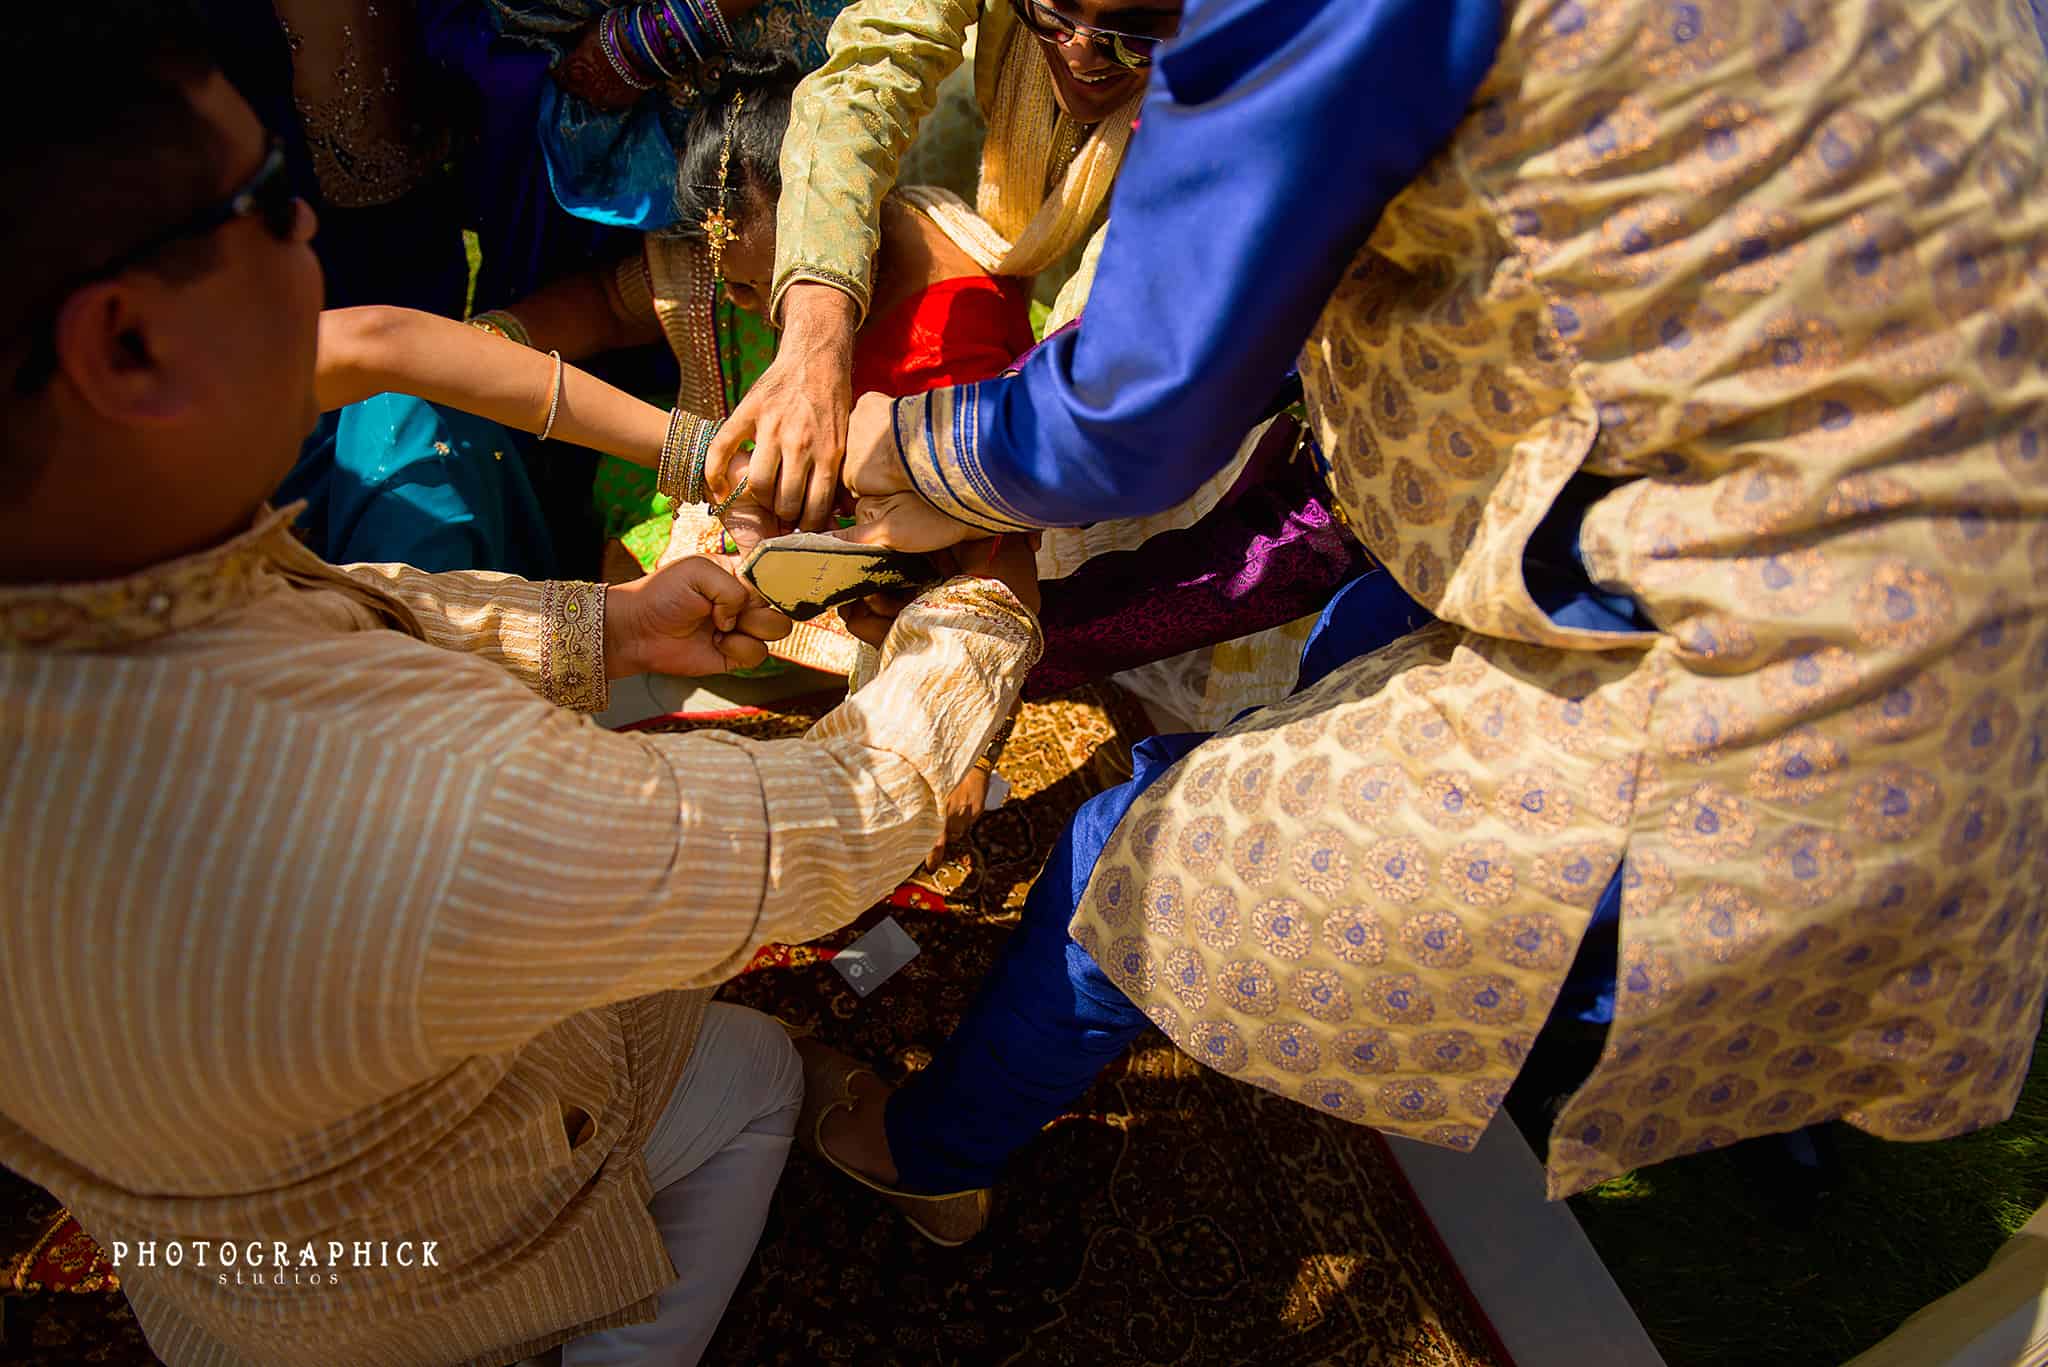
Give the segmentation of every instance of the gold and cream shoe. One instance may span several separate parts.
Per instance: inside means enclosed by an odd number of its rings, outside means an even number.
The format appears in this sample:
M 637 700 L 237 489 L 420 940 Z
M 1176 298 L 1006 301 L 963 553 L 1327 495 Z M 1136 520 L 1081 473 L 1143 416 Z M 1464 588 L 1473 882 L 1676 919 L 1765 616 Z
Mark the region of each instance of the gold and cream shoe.
M 833 1114 L 885 1101 L 889 1091 L 874 1071 L 845 1054 L 806 1036 L 793 1039 L 804 1068 L 805 1098 L 795 1137 L 800 1147 L 854 1181 L 886 1198 L 922 1236 L 943 1247 L 959 1247 L 986 1229 L 992 1212 L 992 1193 L 987 1187 L 934 1196 L 902 1191 L 867 1176 L 835 1157 L 824 1144 L 823 1125 Z M 872 1084 L 870 1096 L 864 1101 L 857 1086 L 863 1078 Z

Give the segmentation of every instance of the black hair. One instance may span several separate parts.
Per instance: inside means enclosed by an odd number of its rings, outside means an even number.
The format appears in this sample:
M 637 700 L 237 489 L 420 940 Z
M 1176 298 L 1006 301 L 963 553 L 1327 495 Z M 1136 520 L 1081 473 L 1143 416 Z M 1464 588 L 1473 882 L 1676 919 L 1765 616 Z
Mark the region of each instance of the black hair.
M 790 120 L 793 91 L 806 73 L 789 58 L 737 53 L 729 54 L 724 79 L 700 96 L 678 154 L 676 235 L 702 241 L 704 217 L 718 206 L 719 161 L 730 119 L 732 130 L 725 210 L 736 232 L 745 230 L 752 215 L 764 206 L 772 206 L 781 192 L 780 153 Z M 737 111 L 733 110 L 734 98 L 744 96 Z
M 192 102 L 192 90 L 220 68 L 208 46 L 206 24 L 186 0 L 95 0 L 14 7 L 0 31 L 0 67 L 11 74 L 0 86 L 0 120 L 17 131 L 0 146 L 0 260 L 8 263 L 9 281 L 0 294 L 0 366 L 12 366 L 70 289 L 110 260 L 200 207 L 220 189 L 222 141 L 218 128 Z M 174 278 L 190 278 L 215 264 L 211 239 L 184 244 L 151 260 L 150 267 Z

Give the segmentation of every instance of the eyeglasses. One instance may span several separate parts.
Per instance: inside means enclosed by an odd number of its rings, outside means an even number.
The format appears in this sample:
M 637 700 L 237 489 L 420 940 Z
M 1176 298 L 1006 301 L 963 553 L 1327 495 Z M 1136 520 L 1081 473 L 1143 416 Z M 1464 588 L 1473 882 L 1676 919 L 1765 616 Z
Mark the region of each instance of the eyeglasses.
M 223 199 L 155 234 L 103 264 L 71 279 L 55 296 L 59 303 L 84 285 L 122 274 L 179 242 L 204 236 L 240 218 L 260 217 L 266 229 L 280 242 L 290 241 L 298 226 L 299 198 L 291 183 L 284 142 L 273 134 L 257 171 Z M 30 353 L 16 373 L 15 387 L 21 391 L 36 388 L 55 368 L 53 327 L 55 304 L 45 313 Z
M 1039 36 L 1062 43 L 1078 36 L 1084 39 L 1094 48 L 1127 69 L 1141 70 L 1151 66 L 1160 45 L 1166 40 L 1162 37 L 1136 35 L 1083 24 L 1068 17 L 1041 0 L 1012 0 L 1012 7 L 1021 23 Z
M 206 235 L 237 219 L 259 215 L 268 231 L 280 242 L 289 241 L 298 223 L 298 197 L 290 182 L 284 142 L 274 134 L 269 140 L 264 159 L 250 178 L 220 201 L 201 210 L 185 220 L 158 233 L 91 272 L 71 287 L 117 275 L 176 243 Z

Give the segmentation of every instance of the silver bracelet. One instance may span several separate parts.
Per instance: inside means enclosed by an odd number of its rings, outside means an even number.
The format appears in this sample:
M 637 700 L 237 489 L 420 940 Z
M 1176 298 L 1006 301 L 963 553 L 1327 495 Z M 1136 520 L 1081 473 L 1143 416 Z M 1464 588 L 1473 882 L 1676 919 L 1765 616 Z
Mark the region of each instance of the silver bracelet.
M 546 421 L 538 436 L 539 440 L 545 442 L 549 437 L 557 418 L 564 379 L 564 363 L 560 352 L 556 350 L 549 353 L 555 363 L 554 378 Z

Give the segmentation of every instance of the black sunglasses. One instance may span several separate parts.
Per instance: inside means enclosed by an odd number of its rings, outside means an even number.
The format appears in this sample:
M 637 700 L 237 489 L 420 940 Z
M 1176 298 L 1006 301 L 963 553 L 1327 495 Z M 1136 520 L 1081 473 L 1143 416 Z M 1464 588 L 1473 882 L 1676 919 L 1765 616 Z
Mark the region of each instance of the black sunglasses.
M 267 230 L 280 242 L 289 240 L 297 224 L 298 198 L 290 183 L 284 142 L 274 135 L 268 141 L 265 157 L 251 177 L 224 199 L 195 213 L 189 218 L 162 231 L 93 271 L 71 287 L 117 275 L 177 242 L 206 235 L 237 219 L 260 215 Z
M 1041 0 L 1012 0 L 1012 7 L 1019 20 L 1028 29 L 1042 37 L 1063 42 L 1078 35 L 1119 65 L 1131 70 L 1143 70 L 1151 65 L 1161 44 L 1166 41 L 1164 37 L 1136 35 L 1083 24 L 1064 15 Z
M 288 242 L 297 228 L 299 198 L 291 183 L 284 142 L 274 135 L 269 138 L 265 156 L 256 171 L 225 198 L 155 234 L 103 264 L 72 278 L 58 293 L 39 324 L 31 352 L 16 373 L 15 388 L 25 391 L 36 388 L 55 370 L 54 319 L 58 305 L 73 292 L 90 283 L 120 275 L 179 242 L 204 236 L 240 218 L 260 217 L 267 230 L 280 242 Z

